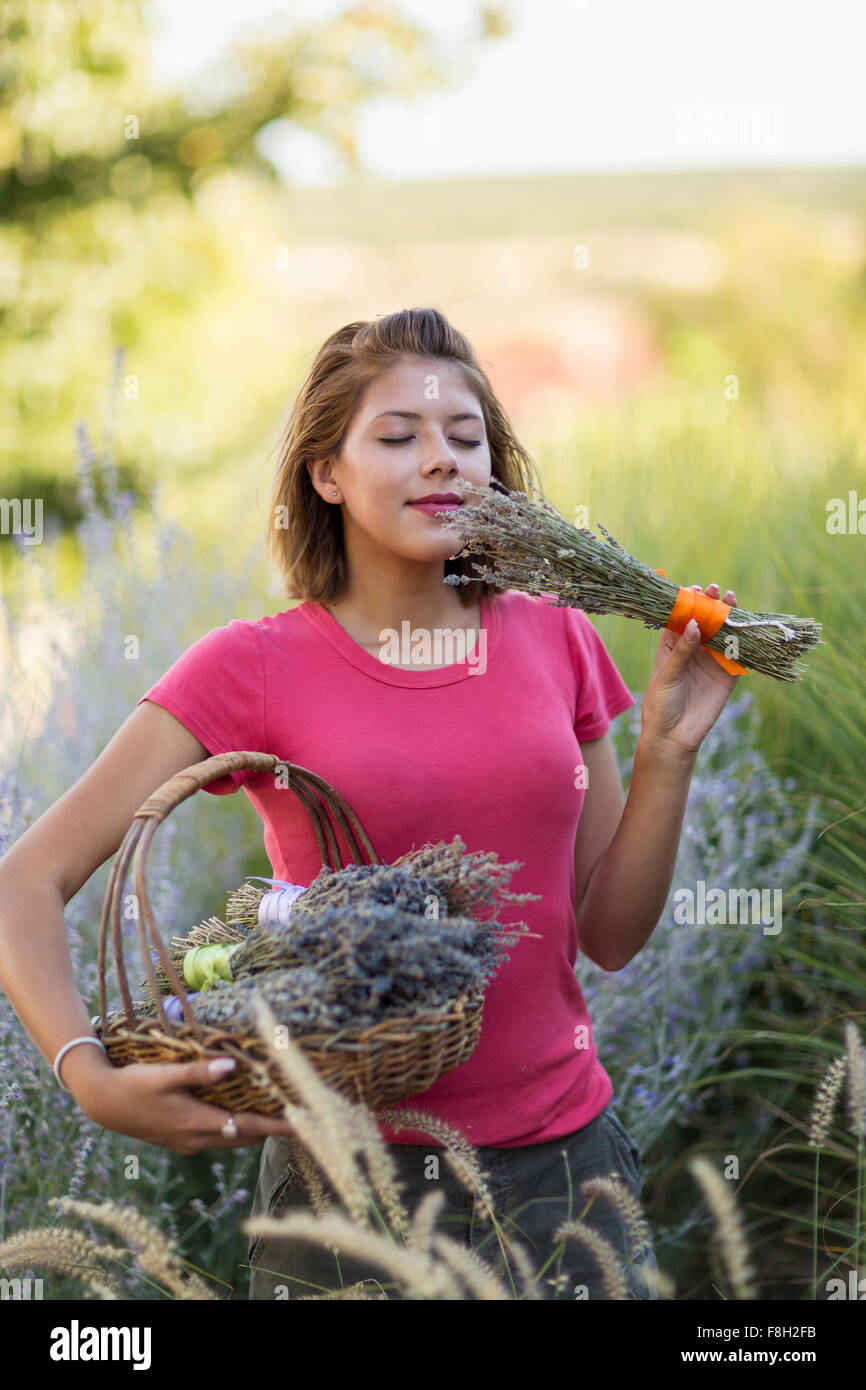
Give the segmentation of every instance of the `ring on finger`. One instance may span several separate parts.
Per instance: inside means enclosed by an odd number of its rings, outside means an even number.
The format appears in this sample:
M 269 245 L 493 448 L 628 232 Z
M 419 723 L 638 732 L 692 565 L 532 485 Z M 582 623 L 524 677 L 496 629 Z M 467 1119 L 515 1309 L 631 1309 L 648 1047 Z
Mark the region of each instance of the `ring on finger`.
M 221 1133 L 224 1137 L 233 1139 L 238 1137 L 238 1131 L 235 1119 L 233 1114 L 229 1114 L 228 1118 L 222 1127 Z

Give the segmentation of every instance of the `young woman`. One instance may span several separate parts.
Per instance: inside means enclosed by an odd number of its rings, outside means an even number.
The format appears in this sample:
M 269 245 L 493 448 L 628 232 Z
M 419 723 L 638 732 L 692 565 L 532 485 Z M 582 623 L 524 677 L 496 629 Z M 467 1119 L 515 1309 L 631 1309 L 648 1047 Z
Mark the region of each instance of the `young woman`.
M 274 484 L 268 541 L 288 595 L 301 603 L 256 621 L 235 619 L 201 637 L 148 692 L 85 775 L 21 837 L 0 865 L 0 981 L 29 1034 L 50 1063 L 70 1040 L 94 1035 L 74 982 L 64 931 L 63 906 L 117 848 L 137 808 L 172 773 L 211 754 L 242 748 L 265 750 L 323 775 L 353 807 L 382 860 L 391 861 L 413 846 L 460 835 L 467 847 L 523 864 L 509 888 L 542 897 L 501 909 L 500 921 L 526 921 L 535 936 L 520 940 L 487 989 L 481 1037 L 471 1059 L 401 1105 L 434 1115 L 460 1131 L 476 1148 L 499 1215 L 544 1275 L 544 1298 L 605 1297 L 597 1261 L 582 1242 L 568 1240 L 561 1260 L 550 1260 L 559 1223 L 585 1213 L 580 1183 L 613 1172 L 640 1194 L 640 1152 L 610 1107 L 613 1085 L 595 1049 L 591 1022 L 574 970 L 578 948 L 607 972 L 621 969 L 647 942 L 668 896 L 695 755 L 737 683 L 700 647 L 697 631 L 662 632 L 647 691 L 628 799 L 624 800 L 609 731 L 610 720 L 635 702 L 586 614 L 478 581 L 459 587 L 442 583 L 446 573 L 475 574 L 435 507 L 461 501 L 461 480 L 524 490 L 534 471 L 468 341 L 435 309 L 414 309 L 344 326 L 323 344 L 295 400 L 285 429 Z M 207 1078 L 208 1063 L 112 1067 L 99 1047 L 75 1043 L 56 1072 L 95 1123 L 184 1153 L 265 1142 L 253 1211 L 274 1214 L 308 1203 L 306 1189 L 291 1165 L 288 1124 L 201 1103 L 184 1088 Z M 207 786 L 215 794 L 245 790 L 264 823 L 264 841 L 275 877 L 307 885 L 322 866 L 311 823 L 299 800 L 271 775 L 241 772 Z M 445 1228 L 496 1265 L 498 1253 L 468 1191 L 454 1178 L 429 1134 L 383 1125 L 411 1210 L 436 1181 L 446 1191 Z M 308 1243 L 262 1238 L 250 1244 L 251 1298 L 265 1299 L 384 1275 L 333 1253 Z M 596 1198 L 583 1218 L 627 1257 L 630 1239 L 615 1206 Z M 407 632 L 430 647 L 398 646 L 391 639 Z M 629 1291 L 645 1299 L 647 1287 L 630 1271 Z M 459 660 L 436 641 L 464 641 Z

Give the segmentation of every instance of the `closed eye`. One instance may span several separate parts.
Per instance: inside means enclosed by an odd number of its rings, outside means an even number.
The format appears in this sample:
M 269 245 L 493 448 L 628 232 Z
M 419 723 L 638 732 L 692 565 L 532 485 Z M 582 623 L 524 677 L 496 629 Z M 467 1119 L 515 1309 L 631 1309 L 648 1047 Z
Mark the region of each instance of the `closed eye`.
M 379 442 L 390 444 L 400 444 L 407 442 L 413 438 L 413 436 L 405 436 L 407 437 L 387 438 L 380 438 Z M 452 437 L 454 442 L 462 444 L 471 447 L 480 447 L 482 441 L 461 439 L 457 437 Z

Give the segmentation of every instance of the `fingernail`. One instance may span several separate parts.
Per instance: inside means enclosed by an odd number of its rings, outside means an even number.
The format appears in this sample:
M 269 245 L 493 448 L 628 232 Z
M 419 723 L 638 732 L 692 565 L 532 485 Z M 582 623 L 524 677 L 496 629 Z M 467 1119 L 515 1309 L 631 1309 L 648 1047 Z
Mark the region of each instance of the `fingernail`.
M 210 1061 L 208 1069 L 210 1074 L 214 1076 L 218 1076 L 226 1073 L 234 1069 L 236 1065 L 235 1060 L 230 1058 L 220 1058 Z
M 685 630 L 686 635 L 690 640 L 694 639 L 699 632 L 699 626 L 694 619 L 690 619 Z

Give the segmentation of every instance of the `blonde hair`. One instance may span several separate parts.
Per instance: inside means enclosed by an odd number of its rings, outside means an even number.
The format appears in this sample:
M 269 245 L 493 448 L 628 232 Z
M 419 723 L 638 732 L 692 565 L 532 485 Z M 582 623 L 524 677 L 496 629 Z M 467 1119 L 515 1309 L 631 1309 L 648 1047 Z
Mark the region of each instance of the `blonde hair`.
M 314 458 L 339 455 L 353 415 L 368 384 L 408 355 L 444 359 L 456 365 L 481 405 L 489 445 L 492 475 L 507 491 L 527 491 L 529 482 L 541 489 L 536 466 L 517 438 L 469 341 L 435 308 L 415 308 L 345 325 L 325 340 L 293 401 L 281 438 L 270 498 L 267 549 L 287 597 L 326 603 L 339 597 L 349 581 L 340 508 L 327 503 L 314 488 L 306 464 Z M 476 576 L 468 557 L 445 560 L 445 574 L 469 575 L 471 582 L 456 588 L 464 605 L 503 591 Z M 284 509 L 287 525 L 276 526 L 277 509 Z

